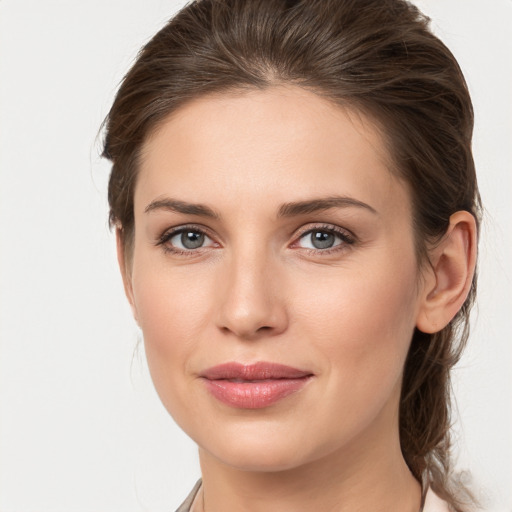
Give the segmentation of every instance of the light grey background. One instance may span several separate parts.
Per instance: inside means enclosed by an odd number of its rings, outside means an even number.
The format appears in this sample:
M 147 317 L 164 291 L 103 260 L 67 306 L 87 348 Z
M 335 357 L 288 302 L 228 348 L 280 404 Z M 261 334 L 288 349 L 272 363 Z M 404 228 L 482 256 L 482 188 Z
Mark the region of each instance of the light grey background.
M 117 85 L 139 49 L 184 1 L 142 0 L 0 0 L 0 487 L 0 512 L 108 512 L 173 511 L 199 476 L 194 446 L 165 413 L 153 390 L 142 354 L 132 356 L 139 335 L 125 301 L 116 265 L 113 238 L 107 227 L 106 183 L 110 167 L 98 157 L 97 130 L 110 105 Z M 480 250 L 480 296 L 470 345 L 454 376 L 460 417 L 454 426 L 458 440 L 459 468 L 470 470 L 488 511 L 512 512 L 512 355 L 511 332 L 512 192 L 511 173 L 512 151 L 512 0 L 424 0 L 416 2 L 433 18 L 433 28 L 454 52 L 466 74 L 476 108 L 475 154 L 483 199 L 487 209 Z

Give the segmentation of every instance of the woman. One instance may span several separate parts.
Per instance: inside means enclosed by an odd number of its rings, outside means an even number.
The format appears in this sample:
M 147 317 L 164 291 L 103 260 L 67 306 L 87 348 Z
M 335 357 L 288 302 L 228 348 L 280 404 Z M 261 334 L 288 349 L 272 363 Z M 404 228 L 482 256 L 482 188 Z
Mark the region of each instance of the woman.
M 449 427 L 449 373 L 466 341 L 469 309 L 474 298 L 479 199 L 471 151 L 472 107 L 463 76 L 451 52 L 428 31 L 428 20 L 403 0 L 203 0 L 187 5 L 146 45 L 122 84 L 106 122 L 104 155 L 113 162 L 109 191 L 112 224 L 116 227 L 119 258 L 126 294 L 142 331 L 152 379 L 166 409 L 199 446 L 202 478 L 180 510 L 203 511 L 393 510 L 404 511 L 468 510 L 463 487 L 451 478 Z

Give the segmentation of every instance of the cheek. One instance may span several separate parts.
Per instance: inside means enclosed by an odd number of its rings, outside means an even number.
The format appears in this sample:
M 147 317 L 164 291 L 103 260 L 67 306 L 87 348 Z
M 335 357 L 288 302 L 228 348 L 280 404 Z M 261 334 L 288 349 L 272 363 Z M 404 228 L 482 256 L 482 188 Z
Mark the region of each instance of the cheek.
M 415 324 L 415 298 L 412 274 L 398 279 L 391 279 L 387 276 L 367 274 L 363 279 L 351 276 L 340 280 L 335 287 L 330 283 L 323 289 L 317 286 L 316 293 L 308 296 L 308 303 L 303 306 L 309 310 L 304 316 L 311 319 L 311 328 L 324 339 L 330 339 L 332 342 L 328 348 L 334 351 L 351 351 L 356 358 L 367 358 L 376 352 L 381 354 L 406 350 Z
M 143 333 L 147 361 L 155 387 L 163 403 L 169 410 L 175 408 L 181 397 L 186 396 L 187 387 L 190 383 L 188 379 L 192 379 L 189 363 L 209 317 L 212 303 L 210 289 L 199 275 L 181 272 L 171 272 L 168 268 L 152 266 L 141 261 L 134 271 L 133 280 L 134 301 L 141 329 Z
M 163 254 L 158 254 L 142 246 L 135 254 L 133 269 L 132 281 L 135 307 L 141 328 L 148 342 L 157 346 L 162 345 L 159 349 L 163 350 L 167 347 L 174 349 L 186 348 L 203 322 L 212 304 L 212 293 L 213 285 L 208 278 L 207 269 L 198 269 L 195 265 L 172 266 Z M 180 341 L 173 344 L 173 340 Z
M 416 314 L 416 269 L 411 264 L 408 269 L 403 267 L 401 272 L 372 272 L 368 270 L 358 275 L 340 272 L 338 279 L 315 279 L 308 288 L 308 295 L 296 289 L 295 297 L 307 296 L 307 300 L 297 304 L 298 320 L 303 338 L 312 344 L 329 376 L 328 381 L 333 390 L 325 396 L 336 396 L 334 403 L 325 405 L 332 410 L 336 408 L 340 411 L 359 410 L 362 403 L 367 410 L 360 412 L 361 416 L 374 414 L 395 391 L 401 378 L 403 367 L 414 329 Z

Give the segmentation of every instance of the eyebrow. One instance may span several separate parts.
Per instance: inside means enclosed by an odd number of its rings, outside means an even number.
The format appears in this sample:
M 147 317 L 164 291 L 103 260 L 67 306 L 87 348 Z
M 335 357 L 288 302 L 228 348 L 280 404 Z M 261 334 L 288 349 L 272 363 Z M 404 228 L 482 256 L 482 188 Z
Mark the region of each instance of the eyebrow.
M 290 217 L 313 213 L 334 208 L 347 208 L 351 207 L 362 208 L 367 210 L 374 214 L 379 214 L 373 207 L 357 199 L 346 196 L 332 196 L 325 198 L 319 198 L 295 202 L 284 203 L 278 210 L 278 218 L 285 217 Z M 221 216 L 205 204 L 191 203 L 170 198 L 163 198 L 152 201 L 145 209 L 145 213 L 149 213 L 156 210 L 165 210 L 184 214 L 202 216 L 217 219 Z
M 209 207 L 203 204 L 191 203 L 169 198 L 153 200 L 145 209 L 145 214 L 157 210 L 165 210 L 185 214 L 208 217 L 218 219 L 220 216 Z
M 334 208 L 344 208 L 353 207 L 365 209 L 378 216 L 378 212 L 374 208 L 367 204 L 354 198 L 347 196 L 332 196 L 325 198 L 321 198 L 296 202 L 285 203 L 279 208 L 278 217 L 289 217 L 313 213 Z

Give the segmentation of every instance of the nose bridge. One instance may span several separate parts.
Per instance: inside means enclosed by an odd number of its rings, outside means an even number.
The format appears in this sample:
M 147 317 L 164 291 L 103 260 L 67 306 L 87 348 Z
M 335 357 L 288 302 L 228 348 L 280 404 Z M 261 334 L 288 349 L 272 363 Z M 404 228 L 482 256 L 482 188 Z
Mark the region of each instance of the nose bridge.
M 275 256 L 270 249 L 262 244 L 248 243 L 232 249 L 226 263 L 222 286 L 218 288 L 222 290 L 219 302 L 219 327 L 225 331 L 229 331 L 241 338 L 253 338 L 264 334 L 276 334 L 283 331 L 286 327 L 287 320 L 285 306 L 282 296 L 279 292 L 279 266 Z

